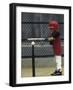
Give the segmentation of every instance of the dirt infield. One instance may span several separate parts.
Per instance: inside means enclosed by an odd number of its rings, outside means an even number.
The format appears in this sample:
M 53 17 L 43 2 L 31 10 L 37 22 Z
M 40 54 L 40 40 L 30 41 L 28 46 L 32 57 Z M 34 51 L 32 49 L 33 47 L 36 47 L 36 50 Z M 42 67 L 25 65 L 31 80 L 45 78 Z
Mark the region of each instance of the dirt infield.
M 43 67 L 39 67 L 41 68 L 36 68 L 36 72 L 35 75 L 38 76 L 50 76 L 50 74 L 56 69 L 53 67 L 47 67 L 49 68 Z M 22 68 L 21 77 L 32 77 L 32 68 Z M 64 74 L 64 69 L 63 72 L 62 74 Z M 63 69 L 63 68 L 62 67 L 62 69 Z
M 35 75 L 38 76 L 50 76 L 50 74 L 54 71 L 56 67 L 56 63 L 55 62 L 54 57 L 48 57 L 50 58 L 46 57 L 48 58 L 35 58 Z M 24 58 L 26 59 L 22 59 L 21 70 L 21 77 L 32 77 L 32 59 L 30 58 Z M 62 63 L 63 75 L 64 73 L 64 67 L 63 69 L 64 65 L 64 60 L 62 57 Z

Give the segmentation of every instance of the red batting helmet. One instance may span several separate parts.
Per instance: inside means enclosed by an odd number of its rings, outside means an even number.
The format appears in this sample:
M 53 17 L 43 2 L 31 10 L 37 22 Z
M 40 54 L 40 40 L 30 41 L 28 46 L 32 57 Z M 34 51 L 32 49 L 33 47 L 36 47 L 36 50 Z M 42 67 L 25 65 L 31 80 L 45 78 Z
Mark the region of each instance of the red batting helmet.
M 57 21 L 51 21 L 50 20 L 49 25 L 50 30 L 53 30 L 54 31 L 59 29 L 59 25 Z

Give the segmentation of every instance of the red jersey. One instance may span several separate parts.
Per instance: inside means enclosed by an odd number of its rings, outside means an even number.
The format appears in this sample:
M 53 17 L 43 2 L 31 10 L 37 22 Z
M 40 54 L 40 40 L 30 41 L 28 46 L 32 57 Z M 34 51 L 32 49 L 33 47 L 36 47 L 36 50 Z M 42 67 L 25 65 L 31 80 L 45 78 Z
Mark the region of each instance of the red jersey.
M 53 40 L 52 46 L 53 44 L 54 53 L 55 55 L 59 55 L 60 57 L 61 53 L 61 46 L 60 33 L 58 32 L 53 32 L 52 35 L 55 39 L 56 40 Z
M 54 54 L 57 55 L 61 55 L 61 44 L 60 37 L 56 37 L 54 41 L 53 40 L 53 44 Z

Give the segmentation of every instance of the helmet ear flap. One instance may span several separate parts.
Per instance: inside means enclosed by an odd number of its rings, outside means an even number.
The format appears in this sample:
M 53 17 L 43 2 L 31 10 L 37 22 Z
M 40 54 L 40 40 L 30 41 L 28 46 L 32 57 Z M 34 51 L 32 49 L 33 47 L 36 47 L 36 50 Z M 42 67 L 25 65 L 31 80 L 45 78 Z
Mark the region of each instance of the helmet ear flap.
M 57 31 L 59 28 L 59 23 L 56 21 L 50 21 L 48 26 L 50 30 L 55 31 Z

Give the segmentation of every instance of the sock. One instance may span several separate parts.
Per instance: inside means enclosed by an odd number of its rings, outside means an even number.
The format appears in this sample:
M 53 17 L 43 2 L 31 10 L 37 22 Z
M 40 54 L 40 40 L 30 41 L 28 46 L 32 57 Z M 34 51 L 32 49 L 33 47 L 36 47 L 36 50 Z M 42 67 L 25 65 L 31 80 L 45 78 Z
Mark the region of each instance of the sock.
M 62 60 L 61 56 L 55 56 L 56 64 L 56 69 L 59 70 L 59 69 L 62 70 L 61 64 Z

